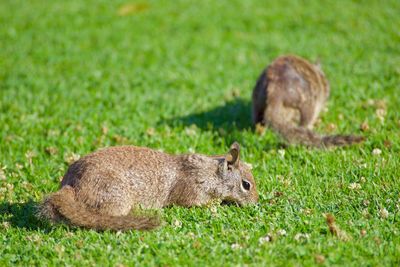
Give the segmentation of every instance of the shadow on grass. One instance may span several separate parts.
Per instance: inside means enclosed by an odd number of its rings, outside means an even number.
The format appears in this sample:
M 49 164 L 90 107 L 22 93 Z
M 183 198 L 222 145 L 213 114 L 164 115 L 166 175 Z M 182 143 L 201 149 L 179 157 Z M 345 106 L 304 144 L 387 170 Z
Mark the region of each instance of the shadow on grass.
M 27 229 L 28 230 L 37 230 L 39 229 L 50 230 L 49 224 L 43 222 L 36 217 L 37 208 L 39 203 L 30 200 L 25 203 L 10 203 L 4 202 L 0 204 L 0 214 L 3 216 L 0 219 L 0 223 L 8 222 L 14 227 Z
M 255 135 L 251 115 L 251 102 L 236 97 L 235 99 L 226 103 L 225 105 L 216 107 L 207 111 L 191 114 L 185 116 L 168 119 L 160 121 L 159 124 L 161 125 L 165 124 L 171 127 L 180 127 L 178 126 L 188 127 L 195 124 L 199 129 L 206 131 L 208 130 L 215 131 L 219 137 L 224 139 L 226 143 L 230 144 L 234 141 L 238 141 L 239 143 L 244 144 L 243 135 L 243 130 L 251 130 Z M 263 148 L 264 149 L 268 150 L 276 148 L 276 144 L 270 144 Z M 277 147 L 286 147 L 286 143 L 279 142 Z
M 186 116 L 178 117 L 162 121 L 161 122 L 172 126 L 176 126 L 181 125 L 186 126 L 195 125 L 199 128 L 203 130 L 207 130 L 218 129 L 222 128 L 227 131 L 240 130 L 246 129 L 252 127 L 251 118 L 251 103 L 242 99 L 237 98 L 221 106 L 217 107 L 207 111 L 191 114 Z
M 214 131 L 228 143 L 235 141 L 242 142 L 242 130 L 252 129 L 251 116 L 251 103 L 242 99 L 237 98 L 226 103 L 225 105 L 216 107 L 210 110 L 192 114 L 185 116 L 163 120 L 158 124 L 166 124 L 172 127 L 180 127 L 178 126 L 188 127 L 194 125 L 204 131 Z
M 251 103 L 242 99 L 236 98 L 236 99 L 226 103 L 225 105 L 217 107 L 208 111 L 192 114 L 188 116 L 180 118 L 181 121 L 187 124 L 196 124 L 200 128 L 205 129 L 211 124 L 213 128 L 220 129 L 218 128 L 223 128 L 228 131 L 250 129 L 252 128 L 251 115 Z

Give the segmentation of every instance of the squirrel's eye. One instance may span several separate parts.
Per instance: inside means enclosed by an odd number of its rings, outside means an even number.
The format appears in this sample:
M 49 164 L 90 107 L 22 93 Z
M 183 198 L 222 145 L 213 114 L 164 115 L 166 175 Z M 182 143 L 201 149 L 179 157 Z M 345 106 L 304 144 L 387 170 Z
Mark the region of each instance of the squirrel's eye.
M 249 191 L 251 186 L 250 183 L 248 181 L 242 180 L 242 185 L 244 189 L 248 191 L 248 189 Z

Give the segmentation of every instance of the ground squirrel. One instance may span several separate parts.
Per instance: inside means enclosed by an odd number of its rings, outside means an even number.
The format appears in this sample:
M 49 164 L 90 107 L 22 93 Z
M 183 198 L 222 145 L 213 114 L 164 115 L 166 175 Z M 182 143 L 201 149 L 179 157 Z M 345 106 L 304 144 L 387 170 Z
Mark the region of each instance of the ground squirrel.
M 321 136 L 312 131 L 313 126 L 330 93 L 330 89 L 329 84 L 319 64 L 312 64 L 304 59 L 291 55 L 279 57 L 263 71 L 259 78 L 253 91 L 252 99 L 253 103 L 253 121 L 254 125 L 259 124 L 269 126 L 280 134 L 290 143 L 298 143 L 317 147 L 346 145 L 363 141 L 364 137 L 349 135 L 343 135 Z
M 139 206 L 146 208 L 160 208 L 172 205 L 176 205 L 188 207 L 205 205 L 214 200 L 219 200 L 236 203 L 240 205 L 258 202 L 258 196 L 255 183 L 249 165 L 239 160 L 240 148 L 236 141 L 230 148 L 229 152 L 223 156 L 209 156 L 198 154 L 173 155 L 146 148 L 131 146 L 123 146 L 106 148 L 87 155 L 72 164 L 61 181 L 61 189 L 47 197 L 39 209 L 39 216 L 46 218 L 54 222 L 64 221 L 72 225 L 101 230 L 109 229 L 116 230 L 124 230 L 133 229 L 144 230 L 151 229 L 159 225 L 160 221 L 157 216 L 136 216 L 131 213 L 132 209 Z

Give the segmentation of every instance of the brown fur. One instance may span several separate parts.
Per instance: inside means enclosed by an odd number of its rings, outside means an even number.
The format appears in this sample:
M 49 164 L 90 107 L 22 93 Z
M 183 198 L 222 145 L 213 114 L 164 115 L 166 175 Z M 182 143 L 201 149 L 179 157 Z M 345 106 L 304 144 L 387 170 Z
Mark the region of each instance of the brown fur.
M 271 127 L 280 134 L 290 143 L 298 143 L 316 147 L 348 145 L 354 143 L 359 143 L 365 139 L 359 136 L 343 135 L 321 136 L 311 130 L 320 112 L 329 96 L 330 88 L 327 80 L 319 65 L 313 64 L 297 56 L 290 55 L 279 57 L 261 74 L 253 91 L 253 122 L 255 125 L 259 123 Z
M 172 205 L 176 205 L 188 207 L 205 205 L 216 199 L 233 201 L 239 204 L 257 203 L 258 199 L 255 182 L 249 168 L 239 160 L 239 145 L 234 143 L 226 156 L 207 156 L 199 154 L 172 155 L 146 148 L 130 146 L 112 147 L 100 150 L 84 157 L 74 163 L 70 166 L 61 183 L 61 189 L 46 198 L 40 208 L 40 216 L 54 222 L 65 221 L 72 225 L 101 230 L 109 229 L 116 230 L 126 230 L 130 229 L 145 230 L 157 227 L 160 222 L 158 217 L 150 216 L 135 216 L 130 214 L 131 210 L 139 206 L 146 208 L 160 208 Z M 251 186 L 250 190 L 244 190 L 243 181 L 247 181 Z

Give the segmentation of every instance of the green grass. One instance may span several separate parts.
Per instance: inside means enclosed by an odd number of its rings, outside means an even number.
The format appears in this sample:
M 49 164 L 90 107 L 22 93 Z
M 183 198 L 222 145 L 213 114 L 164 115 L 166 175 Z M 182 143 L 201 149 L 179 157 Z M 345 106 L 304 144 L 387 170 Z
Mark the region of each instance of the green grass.
M 0 163 L 3 171 L 0 175 L 0 265 L 93 265 L 101 263 L 107 265 L 208 265 L 212 266 L 231 265 L 314 265 L 324 256 L 323 265 L 387 266 L 400 264 L 400 111 L 400 36 L 400 1 L 268 1 L 158 1 L 142 2 L 120 11 L 129 1 L 38 1 L 2 0 L 0 6 Z M 60 178 L 68 167 L 67 161 L 74 154 L 84 155 L 101 147 L 123 144 L 146 146 L 174 153 L 193 151 L 208 154 L 223 154 L 234 139 L 242 144 L 242 158 L 253 165 L 260 196 L 260 206 L 242 208 L 222 206 L 186 209 L 175 207 L 161 210 L 165 225 L 153 232 L 102 233 L 41 222 L 34 217 L 34 207 L 45 195 L 58 189 Z M 320 58 L 332 88 L 327 112 L 322 115 L 317 130 L 325 133 L 330 124 L 337 125 L 333 132 L 364 134 L 368 139 L 363 145 L 329 150 L 314 150 L 299 146 L 286 148 L 282 157 L 281 140 L 269 130 L 262 138 L 252 130 L 250 121 L 251 91 L 261 70 L 277 56 L 286 53 L 298 54 L 311 60 Z M 341 230 L 346 232 L 350 240 L 343 240 L 330 234 L 324 218 L 326 212 L 334 215 Z M 375 114 L 384 100 L 386 115 L 383 121 Z M 259 238 L 272 234 L 274 241 L 261 244 Z M 361 133 L 359 125 L 368 121 L 369 130 Z M 388 210 L 388 218 L 380 216 L 380 209 Z M 379 156 L 371 153 L 376 147 L 383 151 Z M 351 190 L 351 183 L 358 183 L 362 188 Z M 299 233 L 309 237 L 295 240 Z M 286 230 L 286 236 L 278 235 L 279 230 Z

